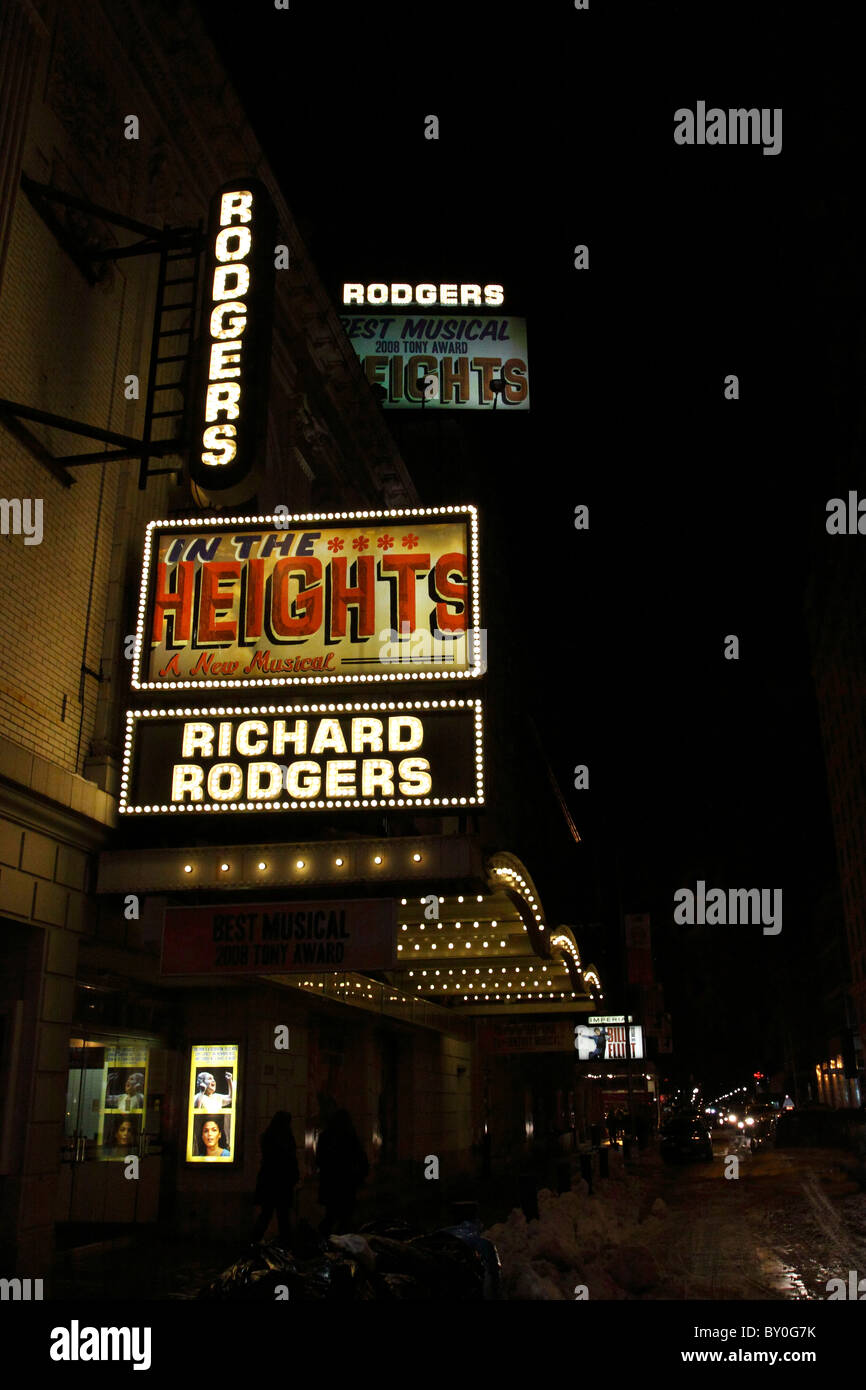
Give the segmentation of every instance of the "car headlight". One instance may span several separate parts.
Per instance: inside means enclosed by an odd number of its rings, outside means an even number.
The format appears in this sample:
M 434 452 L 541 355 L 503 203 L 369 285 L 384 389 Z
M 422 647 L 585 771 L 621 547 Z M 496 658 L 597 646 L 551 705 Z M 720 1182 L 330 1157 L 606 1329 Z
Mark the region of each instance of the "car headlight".
M 750 1126 L 754 1125 L 755 1122 L 753 1117 L 747 1117 L 745 1123 Z
M 733 1113 L 729 1113 L 728 1118 L 729 1123 L 735 1123 L 737 1120 L 737 1116 Z
M 738 1121 L 737 1123 L 737 1127 L 740 1128 L 744 1128 L 744 1122 L 742 1121 Z

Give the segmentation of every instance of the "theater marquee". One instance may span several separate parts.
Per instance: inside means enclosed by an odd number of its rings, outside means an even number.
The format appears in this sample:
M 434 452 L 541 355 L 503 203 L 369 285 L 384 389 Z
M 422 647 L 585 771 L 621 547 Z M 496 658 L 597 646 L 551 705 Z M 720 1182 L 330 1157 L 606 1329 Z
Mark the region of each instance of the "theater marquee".
M 151 690 L 470 678 L 483 672 L 479 603 L 477 516 L 474 506 L 261 517 L 151 522 L 147 529 L 132 680 L 134 689 Z
M 481 700 L 455 699 L 214 709 L 128 711 L 119 811 L 126 814 L 402 807 L 481 806 L 484 801 Z

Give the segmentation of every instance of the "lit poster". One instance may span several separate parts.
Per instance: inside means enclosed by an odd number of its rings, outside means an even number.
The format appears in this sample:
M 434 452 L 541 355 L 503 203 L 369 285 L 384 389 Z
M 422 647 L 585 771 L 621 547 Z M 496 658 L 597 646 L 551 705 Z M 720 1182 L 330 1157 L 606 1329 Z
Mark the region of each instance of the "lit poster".
M 627 1059 L 630 1050 L 631 1059 L 643 1059 L 642 1027 L 638 1025 L 629 1026 L 629 1040 L 626 1039 L 626 1029 L 624 1025 L 601 1024 L 592 1026 L 577 1025 L 574 1030 L 574 1045 L 578 1053 L 578 1060 L 583 1061 L 620 1060 Z
M 385 409 L 529 410 L 529 394 L 526 319 L 512 316 L 455 316 L 441 309 L 418 309 L 407 315 L 393 314 L 345 316 L 340 319 L 371 386 L 375 388 Z
M 147 1101 L 147 1047 L 138 1044 L 106 1048 L 103 1078 L 100 1135 L 100 1157 L 105 1160 L 121 1160 L 139 1152 Z
M 188 1098 L 188 1119 L 186 1161 L 195 1163 L 212 1161 L 226 1163 L 233 1162 L 237 1137 L 236 1119 L 237 1115 L 238 1044 L 204 1044 L 192 1046 Z

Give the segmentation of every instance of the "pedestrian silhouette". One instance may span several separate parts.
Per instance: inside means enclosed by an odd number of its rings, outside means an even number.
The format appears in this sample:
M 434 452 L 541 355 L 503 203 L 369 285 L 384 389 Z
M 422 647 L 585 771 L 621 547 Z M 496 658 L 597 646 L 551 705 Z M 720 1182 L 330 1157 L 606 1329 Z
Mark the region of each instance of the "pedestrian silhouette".
M 260 1138 L 262 1160 L 255 1191 L 255 1203 L 262 1207 L 253 1232 L 253 1241 L 261 1241 L 276 1210 L 280 1242 L 288 1248 L 292 1235 L 292 1208 L 294 1189 L 299 1179 L 299 1172 L 291 1113 L 278 1110 Z
M 336 1111 L 326 1124 L 318 1140 L 316 1155 L 320 1178 L 318 1201 L 326 1210 L 319 1229 L 323 1235 L 342 1234 L 349 1230 L 358 1189 L 369 1173 L 369 1162 L 347 1111 L 342 1109 Z

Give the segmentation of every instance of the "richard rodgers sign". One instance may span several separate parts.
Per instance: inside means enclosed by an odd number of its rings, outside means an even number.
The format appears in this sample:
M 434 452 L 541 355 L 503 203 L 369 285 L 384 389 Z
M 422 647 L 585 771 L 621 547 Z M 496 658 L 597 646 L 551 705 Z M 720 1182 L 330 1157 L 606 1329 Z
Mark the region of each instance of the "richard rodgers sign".
M 129 711 L 119 809 L 126 814 L 434 806 L 480 806 L 484 803 L 481 700 L 454 699 L 246 708 Z

